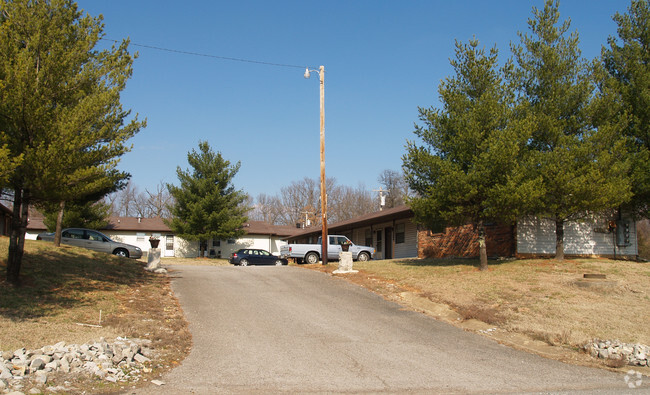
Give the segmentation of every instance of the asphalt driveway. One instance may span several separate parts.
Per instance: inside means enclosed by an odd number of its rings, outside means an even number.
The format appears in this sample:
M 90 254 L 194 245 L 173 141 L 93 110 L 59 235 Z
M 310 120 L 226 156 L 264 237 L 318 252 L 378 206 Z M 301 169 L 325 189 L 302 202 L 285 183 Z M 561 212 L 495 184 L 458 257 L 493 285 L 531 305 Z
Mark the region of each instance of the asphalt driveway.
M 323 273 L 295 267 L 240 267 L 172 266 L 173 288 L 189 320 L 194 344 L 192 351 L 183 363 L 163 377 L 164 385 L 151 385 L 137 392 L 156 394 L 194 393 L 199 394 L 226 393 L 405 393 L 576 393 L 649 393 L 647 382 L 641 388 L 629 389 L 622 374 L 565 364 L 508 348 L 481 336 L 469 333 L 421 314 L 405 310 L 364 289 Z

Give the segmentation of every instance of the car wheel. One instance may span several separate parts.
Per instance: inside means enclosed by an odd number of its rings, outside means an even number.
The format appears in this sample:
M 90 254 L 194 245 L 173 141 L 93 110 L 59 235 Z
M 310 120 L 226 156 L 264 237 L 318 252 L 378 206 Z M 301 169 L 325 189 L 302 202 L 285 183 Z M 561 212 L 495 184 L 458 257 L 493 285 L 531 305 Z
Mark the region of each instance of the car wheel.
M 364 262 L 369 261 L 369 254 L 365 252 L 362 252 L 358 254 L 357 260 L 361 262 Z
M 249 264 L 248 260 L 244 259 L 242 259 L 241 258 L 239 266 L 240 265 L 241 266 L 248 266 Z
M 127 250 L 123 249 L 119 248 L 121 249 L 117 249 L 112 253 L 115 255 L 122 257 L 128 258 L 129 256 L 129 254 Z
M 277 266 L 281 266 L 283 265 L 283 261 L 281 259 L 277 259 L 275 262 L 276 267 Z
M 305 262 L 308 264 L 314 264 L 318 263 L 319 259 L 319 258 L 318 254 L 314 252 L 309 252 L 305 257 Z

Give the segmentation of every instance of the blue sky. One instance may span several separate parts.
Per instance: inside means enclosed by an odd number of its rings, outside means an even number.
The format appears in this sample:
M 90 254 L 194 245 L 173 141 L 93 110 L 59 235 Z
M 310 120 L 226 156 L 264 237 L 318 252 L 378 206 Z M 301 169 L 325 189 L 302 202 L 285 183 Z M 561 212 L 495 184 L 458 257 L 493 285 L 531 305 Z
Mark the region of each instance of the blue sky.
M 419 107 L 438 106 L 438 82 L 452 74 L 448 59 L 454 56 L 454 39 L 466 42 L 474 36 L 486 47 L 497 45 L 502 62 L 510 56 L 510 42 L 518 43 L 517 31 L 525 31 L 533 6 L 543 7 L 543 1 L 506 0 L 484 1 L 415 0 L 401 1 L 255 1 L 79 0 L 79 7 L 92 15 L 104 14 L 105 38 L 118 40 L 129 36 L 132 43 L 202 54 L 316 68 L 325 65 L 325 103 L 326 173 L 340 184 L 356 187 L 362 184 L 370 191 L 379 187 L 378 176 L 385 169 L 400 170 L 407 140 L 412 140 Z M 308 81 L 303 78 L 304 68 L 267 65 L 161 51 L 132 45 L 130 50 L 139 52 L 132 78 L 122 96 L 122 104 L 148 121 L 148 126 L 132 139 L 133 150 L 122 158 L 120 168 L 132 174 L 132 183 L 141 191 L 154 190 L 159 183 L 177 183 L 176 167 L 187 169 L 187 153 L 205 139 L 230 162 L 242 161 L 234 185 L 254 197 L 261 193 L 276 195 L 282 187 L 306 177 L 319 178 L 319 85 L 316 73 Z M 616 26 L 611 17 L 617 12 L 625 13 L 630 2 L 607 0 L 561 0 L 561 18 L 571 18 L 573 30 L 578 30 L 584 58 L 597 57 L 608 36 L 616 34 Z

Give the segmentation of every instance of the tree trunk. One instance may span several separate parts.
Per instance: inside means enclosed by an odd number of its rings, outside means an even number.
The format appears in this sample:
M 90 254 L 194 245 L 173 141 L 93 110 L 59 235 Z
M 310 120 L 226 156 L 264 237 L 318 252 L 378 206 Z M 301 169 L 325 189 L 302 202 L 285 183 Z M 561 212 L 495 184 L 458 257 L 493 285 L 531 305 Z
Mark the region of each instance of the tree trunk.
M 484 271 L 488 270 L 488 264 L 486 244 L 485 230 L 484 223 L 481 221 L 478 226 L 478 241 L 479 245 L 480 267 L 480 271 Z
M 59 247 L 60 247 L 61 242 L 62 224 L 64 212 L 65 205 L 65 201 L 61 201 L 59 211 L 57 216 L 57 220 L 55 229 L 54 242 L 54 246 Z
M 29 194 L 28 190 L 14 189 L 14 203 L 11 225 L 12 223 L 8 253 L 7 264 L 7 281 L 16 286 L 20 286 L 20 271 L 24 249 L 25 233 L 28 220 Z
M 560 260 L 564 260 L 564 220 L 556 218 L 556 250 L 555 259 Z

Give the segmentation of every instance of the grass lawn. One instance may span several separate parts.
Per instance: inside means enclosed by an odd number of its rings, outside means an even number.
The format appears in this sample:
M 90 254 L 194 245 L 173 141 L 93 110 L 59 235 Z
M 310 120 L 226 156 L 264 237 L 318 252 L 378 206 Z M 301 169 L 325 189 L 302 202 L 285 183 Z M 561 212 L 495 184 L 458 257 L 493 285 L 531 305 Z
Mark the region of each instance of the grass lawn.
M 169 276 L 152 274 L 143 270 L 146 262 L 65 246 L 56 249 L 51 243 L 27 240 L 21 270 L 22 286 L 17 288 L 10 285 L 5 281 L 8 238 L 0 236 L 0 351 L 13 351 L 20 348 L 36 349 L 62 341 L 71 344 L 81 344 L 96 341 L 102 337 L 112 342 L 117 336 L 149 339 L 160 357 L 143 378 L 153 378 L 179 363 L 189 351 L 191 344 L 191 337 L 181 309 L 171 290 Z M 91 379 L 76 384 L 78 390 L 91 393 L 116 391 L 110 384 Z M 96 327 L 78 324 L 86 324 L 100 326 Z
M 414 293 L 433 302 L 448 305 L 463 319 L 475 318 L 510 332 L 522 333 L 552 345 L 578 347 L 595 338 L 610 340 L 617 339 L 626 342 L 650 345 L 650 327 L 647 322 L 650 315 L 650 263 L 603 259 L 521 260 L 489 261 L 489 271 L 480 273 L 478 260 L 441 259 L 435 260 L 397 259 L 355 263 L 353 268 L 361 273 L 340 275 L 349 280 L 363 285 L 387 296 Z M 606 274 L 608 280 L 616 281 L 613 286 L 579 287 L 577 283 L 585 273 Z M 332 272 L 338 265 L 334 262 L 326 266 L 312 265 L 314 269 Z

